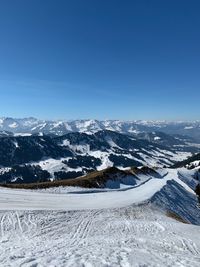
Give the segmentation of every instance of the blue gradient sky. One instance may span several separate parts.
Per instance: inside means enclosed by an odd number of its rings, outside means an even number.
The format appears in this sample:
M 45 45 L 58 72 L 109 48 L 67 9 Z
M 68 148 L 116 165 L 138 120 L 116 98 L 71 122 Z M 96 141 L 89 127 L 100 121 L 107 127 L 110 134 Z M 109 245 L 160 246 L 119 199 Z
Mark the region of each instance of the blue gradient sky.
M 183 119 L 187 120 L 200 119 L 200 15 L 200 1 L 190 0 L 150 0 L 125 1 L 113 0 L 75 0 L 71 1 L 63 0 L 0 0 L 0 116 L 10 116 L 17 117 L 34 116 L 39 118 L 58 119 L 94 118 L 99 119 L 163 119 L 172 120 Z

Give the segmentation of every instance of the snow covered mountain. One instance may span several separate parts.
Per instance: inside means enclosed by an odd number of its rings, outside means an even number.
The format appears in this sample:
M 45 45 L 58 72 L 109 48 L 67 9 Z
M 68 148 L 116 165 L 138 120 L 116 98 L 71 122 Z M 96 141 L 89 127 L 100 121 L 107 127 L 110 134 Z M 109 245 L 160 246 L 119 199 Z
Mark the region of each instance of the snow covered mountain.
M 188 122 L 176 121 L 178 122 L 154 121 L 131 121 L 109 120 L 99 121 L 101 120 L 79 120 L 63 121 L 39 120 L 31 117 L 31 118 L 18 119 L 10 118 L 0 118 L 0 131 L 6 131 L 11 132 L 17 134 L 36 134 L 40 133 L 47 134 L 63 135 L 70 132 L 78 132 L 93 133 L 105 129 L 122 133 L 129 134 L 137 134 L 143 132 L 155 132 L 153 131 L 163 132 L 167 134 L 176 135 L 182 135 L 192 137 L 191 141 L 197 140 L 196 141 L 200 142 L 200 121 Z
M 185 168 L 191 169 L 200 168 L 200 153 L 198 153 L 182 161 L 178 162 L 174 164 L 174 168 L 187 167 Z
M 92 133 L 71 132 L 63 136 L 13 136 L 4 132 L 0 138 L 0 183 L 12 182 L 12 185 L 5 184 L 0 186 L 0 243 L 1 247 L 0 260 L 2 266 L 95 266 L 99 267 L 106 266 L 152 266 L 199 267 L 200 253 L 199 229 L 200 221 L 197 197 L 194 190 L 199 182 L 199 172 L 196 166 L 191 170 L 186 169 L 135 167 L 121 170 L 113 167 L 101 170 L 109 166 L 125 167 L 146 165 L 167 166 L 186 158 L 193 152 L 198 151 L 198 147 L 189 145 L 187 139 L 172 137 L 159 132 L 145 134 L 141 132 L 138 136 L 127 135 L 107 130 Z M 100 170 L 78 178 L 64 181 L 60 179 L 80 176 L 93 170 Z M 190 163 L 200 158 L 198 154 L 185 163 Z M 40 183 L 51 180 L 56 180 L 47 183 L 51 185 L 48 189 L 45 183 Z M 25 189 L 21 190 L 24 185 L 18 183 L 27 183 Z M 17 188 L 7 188 L 4 186 Z
M 199 165 L 190 165 L 199 160 L 199 153 L 182 162 L 180 166 L 189 166 L 189 170 L 185 168 L 155 168 L 141 167 L 142 165 L 161 166 L 169 166 L 199 150 L 198 145 L 189 141 L 191 137 L 173 136 L 159 131 L 147 132 L 141 132 L 136 135 L 124 134 L 108 130 L 104 130 L 92 133 L 71 132 L 61 136 L 47 135 L 14 136 L 6 130 L 2 130 L 0 141 L 0 179 L 1 183 L 11 182 L 13 184 L 0 184 L 0 261 L 2 266 L 78 266 L 95 266 L 99 267 L 106 266 L 150 266 L 199 267 L 200 257 L 200 250 L 199 229 L 200 221 L 197 196 L 194 191 L 200 181 Z M 99 170 L 84 176 L 75 179 L 59 180 L 80 176 L 93 170 Z M 119 169 L 110 166 L 121 167 Z M 53 183 L 48 181 L 54 179 Z M 124 167 L 136 166 L 132 168 Z
M 94 170 L 99 170 L 113 166 L 124 168 L 128 166 L 141 166 L 146 164 L 152 166 L 170 166 L 177 162 L 185 159 L 193 153 L 199 152 L 200 134 L 200 122 L 187 122 L 141 121 L 129 121 L 109 120 L 105 121 L 89 120 L 59 121 L 46 121 L 33 118 L 18 119 L 8 118 L 0 118 L 0 181 L 25 182 L 31 182 L 42 181 L 50 179 L 65 179 L 77 177 Z
M 148 140 L 107 130 L 90 134 L 74 132 L 61 136 L 6 136 L 0 138 L 0 182 L 32 182 L 43 181 L 51 179 L 63 179 L 74 178 L 95 170 L 100 170 L 114 166 L 122 168 L 133 166 L 141 166 L 145 165 L 154 166 L 168 166 L 172 165 L 176 162 L 185 159 L 193 153 L 198 151 L 197 147 L 188 146 L 185 142 L 171 137 L 168 141 L 164 142 L 164 138 L 162 133 L 162 142 L 157 142 L 160 140 Z

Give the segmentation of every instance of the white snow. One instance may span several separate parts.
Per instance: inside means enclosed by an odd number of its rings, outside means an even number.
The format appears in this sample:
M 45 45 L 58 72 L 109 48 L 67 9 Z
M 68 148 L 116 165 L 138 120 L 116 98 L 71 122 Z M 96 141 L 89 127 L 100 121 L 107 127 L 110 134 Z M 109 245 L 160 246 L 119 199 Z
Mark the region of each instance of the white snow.
M 179 267 L 199 267 L 200 257 L 200 249 L 199 226 L 189 225 L 181 223 L 167 217 L 150 205 L 143 205 L 120 209 L 67 212 L 59 211 L 14 211 L 0 212 L 0 258 L 1 266 L 7 266 L 12 267 L 21 266 L 28 267 L 32 266 L 45 267 L 116 267 L 139 267 L 143 266 L 158 267 L 168 266 Z
M 149 199 L 165 185 L 170 180 L 174 180 L 183 186 L 183 182 L 178 178 L 177 171 L 172 169 L 168 169 L 168 173 L 161 178 L 153 178 L 145 183 L 125 191 L 114 191 L 98 193 L 80 194 L 55 194 L 36 192 L 32 192 L 24 190 L 10 189 L 4 188 L 0 188 L 0 210 L 8 210 L 12 209 L 19 210 L 63 210 L 80 210 L 95 209 L 116 208 L 128 206 L 134 203 L 144 202 Z M 185 184 L 184 185 L 185 188 L 192 193 L 194 192 Z
M 66 157 L 68 158 L 54 159 L 52 158 L 39 161 L 40 162 L 33 162 L 30 164 L 35 165 L 39 165 L 43 170 L 47 170 L 51 175 L 52 178 L 54 178 L 54 172 L 58 172 L 63 170 L 64 171 L 68 172 L 75 171 L 75 172 L 82 171 L 82 169 L 81 167 L 75 168 L 71 168 L 67 166 L 67 165 L 62 162 L 71 159 L 71 157 Z
M 189 164 L 187 164 L 187 167 L 195 166 L 193 167 L 197 168 L 195 167 L 199 168 L 200 166 L 200 160 L 195 160 L 197 161 L 194 161 Z
M 16 141 L 14 142 L 13 142 L 16 148 L 19 148 L 18 142 Z
M 2 175 L 9 172 L 12 168 L 8 167 L 3 167 L 1 168 L 0 166 L 0 175 Z
M 184 169 L 175 170 L 167 169 L 159 171 L 163 178 L 152 178 L 136 187 L 108 191 L 74 188 L 61 188 L 33 191 L 0 188 L 0 265 L 12 267 L 19 266 L 58 267 L 140 267 L 144 266 L 157 267 L 169 266 L 178 267 L 199 267 L 200 254 L 199 226 L 184 224 L 166 216 L 166 211 L 162 211 L 154 202 L 146 203 L 164 188 L 169 187 L 168 182 L 173 181 L 182 188 L 185 195 L 194 198 L 194 193 L 186 183 L 179 179 L 179 173 L 189 178 L 192 172 Z M 173 183 L 165 201 L 173 200 L 176 206 L 175 194 L 177 189 Z M 184 204 L 190 209 L 190 200 Z
M 155 140 L 159 140 L 162 139 L 158 136 L 155 136 L 154 139 Z
M 189 130 L 189 129 L 193 129 L 195 127 L 191 126 L 188 126 L 184 127 L 184 129 Z
M 14 122 L 8 126 L 11 128 L 15 128 L 18 127 L 18 124 L 15 122 Z
M 14 133 L 14 136 L 17 136 L 15 137 L 20 136 L 31 136 L 33 134 L 29 133 Z

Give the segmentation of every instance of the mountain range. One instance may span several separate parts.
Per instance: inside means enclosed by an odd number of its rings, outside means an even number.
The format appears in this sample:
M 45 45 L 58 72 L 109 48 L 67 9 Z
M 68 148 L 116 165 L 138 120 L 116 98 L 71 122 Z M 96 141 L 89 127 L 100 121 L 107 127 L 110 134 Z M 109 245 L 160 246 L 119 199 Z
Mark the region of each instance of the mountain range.
M 136 167 L 146 165 L 155 167 L 172 166 L 177 162 L 185 159 L 195 153 L 200 151 L 196 144 L 188 143 L 188 138 L 181 136 L 177 137 L 160 132 L 142 133 L 134 136 L 108 130 L 103 130 L 93 133 L 71 132 L 61 136 L 49 135 L 41 135 L 18 136 L 9 135 L 0 137 L 0 182 L 23 183 L 74 178 L 88 173 L 95 170 L 101 170 L 110 167 L 115 167 L 124 168 L 132 166 Z
M 200 178 L 200 160 L 198 135 L 184 134 L 182 123 L 177 123 L 174 127 L 175 131 L 168 133 L 164 126 L 160 127 L 140 124 L 135 132 L 125 131 L 124 128 L 92 130 L 85 120 L 84 129 L 80 127 L 75 131 L 59 131 L 57 127 L 46 131 L 37 129 L 33 130 L 31 125 L 21 128 L 15 124 L 1 129 L 0 138 L 0 211 L 2 252 L 0 256 L 0 260 L 4 266 L 10 266 L 10 262 L 15 266 L 31 264 L 46 266 L 65 266 L 64 258 L 70 259 L 70 266 L 161 266 L 199 266 L 199 228 L 200 223 L 198 190 Z M 119 255 L 124 260 L 119 263 Z M 199 128 L 195 125 L 197 134 Z M 168 129 L 173 126 L 167 125 Z
M 75 132 L 94 133 L 103 130 L 109 130 L 126 134 L 133 135 L 145 132 L 152 132 L 157 131 L 172 135 L 182 135 L 186 136 L 191 137 L 193 141 L 200 142 L 200 121 L 185 122 L 183 121 L 172 122 L 162 121 L 153 121 L 135 120 L 131 121 L 111 120 L 71 120 L 67 121 L 59 120 L 55 121 L 51 120 L 42 120 L 31 117 L 29 118 L 18 119 L 12 118 L 4 117 L 0 119 L 0 128 L 1 134 L 7 135 L 8 133 L 17 135 L 40 134 L 47 134 L 58 135 L 60 136 L 70 132 Z

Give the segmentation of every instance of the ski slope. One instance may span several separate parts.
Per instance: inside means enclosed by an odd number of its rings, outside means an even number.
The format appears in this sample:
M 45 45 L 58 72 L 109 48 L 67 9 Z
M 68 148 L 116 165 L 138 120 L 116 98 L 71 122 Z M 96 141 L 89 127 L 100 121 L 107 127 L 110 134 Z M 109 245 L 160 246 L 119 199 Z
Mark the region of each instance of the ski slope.
M 186 176 L 188 184 L 179 179 L 179 171 L 167 169 L 163 174 L 162 178 L 152 178 L 136 186 L 117 190 L 98 191 L 82 189 L 78 192 L 53 193 L 54 189 L 33 191 L 0 188 L 0 265 L 4 267 L 50 267 L 119 267 L 139 267 L 143 266 L 158 267 L 166 266 L 181 267 L 198 267 L 200 260 L 200 249 L 199 226 L 181 223 L 167 216 L 167 211 L 172 207 L 186 221 L 193 222 L 200 225 L 200 220 L 196 206 L 195 195 L 188 185 L 190 181 L 190 174 L 180 173 Z M 178 202 L 176 198 L 184 202 Z M 162 210 L 162 202 L 165 206 Z
M 139 267 L 143 266 L 158 267 L 168 266 L 179 267 L 199 267 L 200 257 L 200 249 L 199 226 L 190 225 L 181 223 L 168 217 L 150 205 L 142 205 L 126 208 L 116 209 L 75 211 L 8 211 L 0 212 L 0 262 L 2 267 L 31 267 L 35 266 L 40 267 L 117 267 Z
M 150 178 L 147 182 L 135 187 L 131 187 L 130 189 L 114 191 L 95 193 L 89 193 L 85 192 L 74 194 L 56 194 L 40 192 L 36 192 L 25 190 L 19 190 L 14 189 L 0 188 L 0 210 L 87 210 L 94 209 L 117 208 L 129 206 L 136 203 L 140 203 L 150 199 L 156 192 L 160 191 L 162 187 L 166 185 L 167 181 L 174 179 L 186 188 L 189 192 L 193 193 L 193 191 L 183 182 L 177 177 L 177 171 L 168 169 L 167 173 L 163 175 L 163 178 Z

